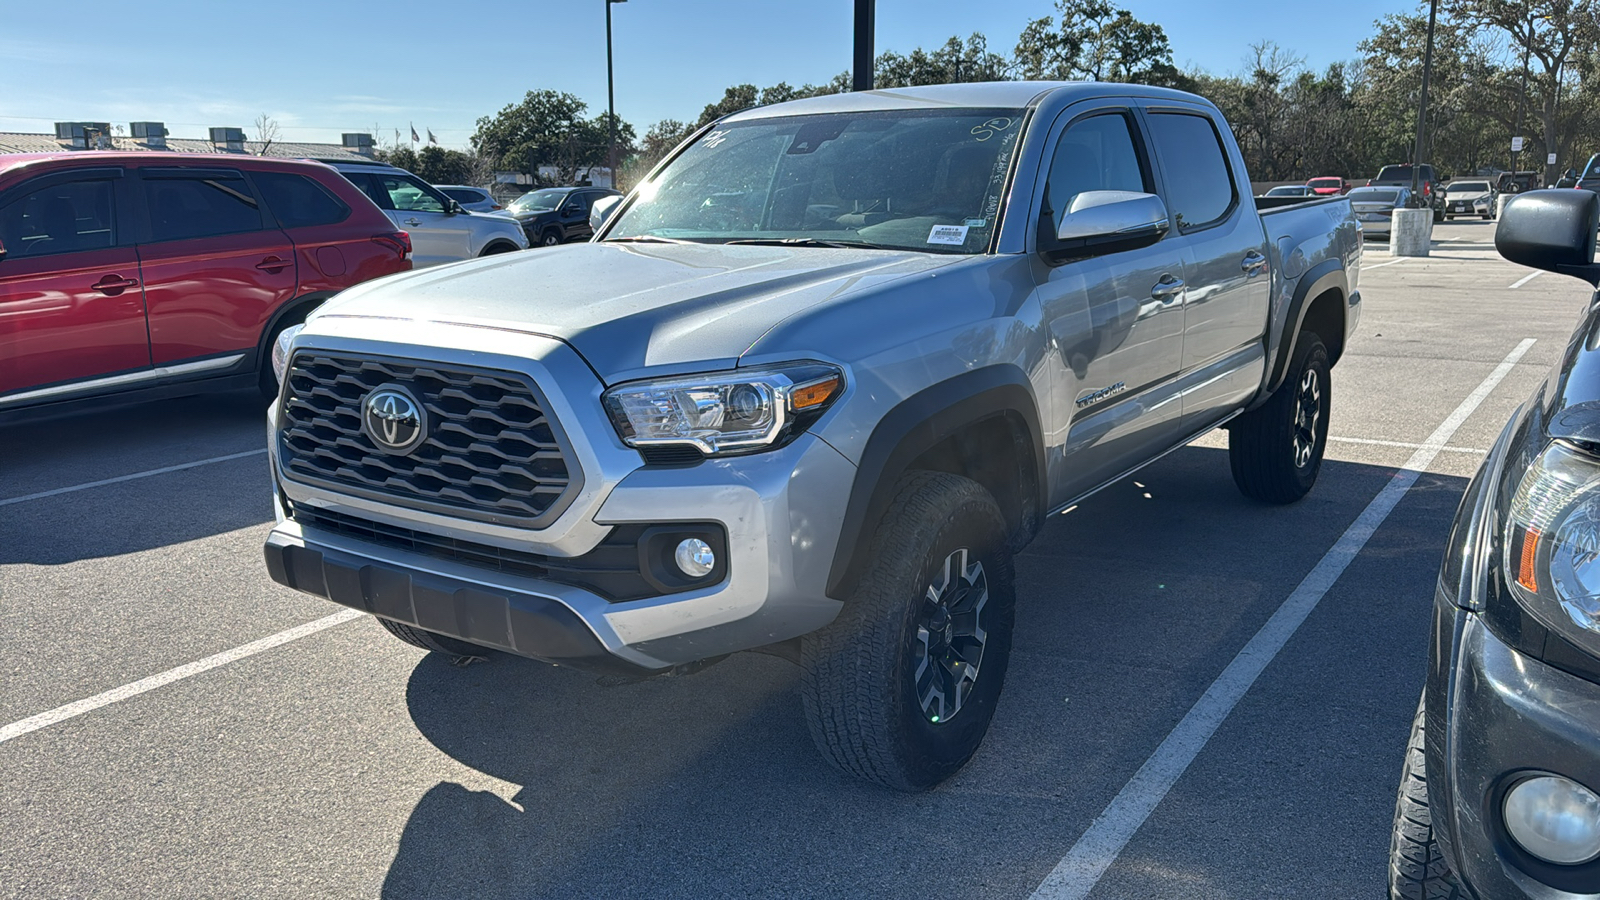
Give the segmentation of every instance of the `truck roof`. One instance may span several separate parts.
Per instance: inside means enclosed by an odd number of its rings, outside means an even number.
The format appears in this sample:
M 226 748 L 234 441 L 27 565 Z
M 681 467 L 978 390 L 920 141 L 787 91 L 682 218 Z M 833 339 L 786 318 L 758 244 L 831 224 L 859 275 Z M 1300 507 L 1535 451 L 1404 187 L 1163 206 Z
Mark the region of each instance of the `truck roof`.
M 1207 102 L 1195 95 L 1170 89 L 1140 85 L 1091 82 L 1009 81 L 932 85 L 824 95 L 744 110 L 725 117 L 729 121 L 824 113 L 899 110 L 969 108 L 1023 108 L 1037 104 L 1046 95 L 1061 92 L 1068 103 L 1073 100 L 1120 96 Z

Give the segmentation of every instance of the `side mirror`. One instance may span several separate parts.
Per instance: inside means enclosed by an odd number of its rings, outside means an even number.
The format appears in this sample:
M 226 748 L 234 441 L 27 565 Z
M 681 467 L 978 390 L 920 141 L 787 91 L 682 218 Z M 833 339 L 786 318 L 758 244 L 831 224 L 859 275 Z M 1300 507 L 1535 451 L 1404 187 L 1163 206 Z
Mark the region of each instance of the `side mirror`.
M 463 206 L 456 200 L 447 198 L 446 213 L 450 215 L 462 214 L 466 212 Z
M 621 202 L 623 197 L 615 195 L 609 195 L 595 201 L 591 208 L 589 215 L 589 225 L 594 231 L 598 232 Z
M 1044 248 L 1054 256 L 1063 251 L 1079 256 L 1083 252 L 1114 252 L 1146 246 L 1160 240 L 1170 230 L 1170 217 L 1162 200 L 1157 195 L 1122 191 L 1088 191 L 1075 196 L 1067 210 L 1059 214 L 1055 246 Z
M 1597 231 L 1600 227 L 1600 196 L 1592 192 L 1553 189 L 1523 192 L 1506 201 L 1495 236 L 1496 249 L 1507 260 L 1531 267 L 1578 277 L 1600 286 L 1600 267 L 1594 264 Z

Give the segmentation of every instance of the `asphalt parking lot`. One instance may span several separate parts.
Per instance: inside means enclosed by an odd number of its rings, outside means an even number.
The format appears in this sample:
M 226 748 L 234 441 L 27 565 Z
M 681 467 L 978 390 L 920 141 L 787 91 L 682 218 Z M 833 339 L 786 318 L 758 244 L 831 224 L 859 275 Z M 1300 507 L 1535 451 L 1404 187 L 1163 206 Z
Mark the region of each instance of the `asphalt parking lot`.
M 1362 327 L 1334 373 L 1332 441 L 1318 488 L 1292 508 L 1255 506 L 1234 490 L 1220 433 L 1173 454 L 1052 521 L 1020 560 L 1016 654 L 993 729 L 970 767 L 928 795 L 894 795 L 832 771 L 810 747 L 789 662 L 745 653 L 692 676 L 619 684 L 503 655 L 460 668 L 399 643 L 370 621 L 269 582 L 259 552 L 270 521 L 261 404 L 248 394 L 173 401 L 0 430 L 0 783 L 0 897 L 1029 897 L 1157 898 L 1380 897 L 1403 743 L 1422 683 L 1429 602 L 1446 529 L 1462 490 L 1508 416 L 1555 362 L 1588 292 L 1579 281 L 1507 264 L 1492 249 L 1493 222 L 1441 224 L 1429 259 L 1393 259 L 1375 242 L 1364 259 Z

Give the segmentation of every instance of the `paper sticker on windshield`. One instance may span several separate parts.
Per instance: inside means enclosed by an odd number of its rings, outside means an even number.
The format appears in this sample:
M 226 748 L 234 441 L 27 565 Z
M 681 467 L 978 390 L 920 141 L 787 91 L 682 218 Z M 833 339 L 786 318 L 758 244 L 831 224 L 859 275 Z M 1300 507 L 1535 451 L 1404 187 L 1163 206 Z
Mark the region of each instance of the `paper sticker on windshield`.
M 965 243 L 968 231 L 968 227 L 964 225 L 933 225 L 926 243 L 932 244 L 961 245 Z
M 963 224 L 969 228 L 982 228 L 986 226 L 987 222 L 985 219 L 977 218 L 975 219 L 968 219 Z

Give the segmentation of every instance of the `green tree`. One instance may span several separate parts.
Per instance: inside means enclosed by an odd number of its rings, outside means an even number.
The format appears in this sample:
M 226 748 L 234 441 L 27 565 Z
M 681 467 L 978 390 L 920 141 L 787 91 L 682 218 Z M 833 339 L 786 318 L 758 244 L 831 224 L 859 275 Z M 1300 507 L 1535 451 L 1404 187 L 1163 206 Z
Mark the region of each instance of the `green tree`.
M 1171 46 L 1161 25 L 1139 21 L 1127 10 L 1115 8 L 1105 0 L 1055 0 L 1059 18 L 1047 16 L 1029 22 L 1020 35 L 1014 53 L 1014 72 L 1022 79 L 1112 81 L 1188 87 L 1187 78 L 1174 67 Z
M 606 165 L 609 145 L 608 117 L 604 114 L 591 119 L 583 117 L 588 105 L 572 94 L 547 90 L 529 91 L 521 103 L 508 105 L 494 115 L 480 118 L 471 142 L 477 153 L 538 176 L 540 165 L 556 168 L 555 183 L 570 184 L 581 168 Z M 618 118 L 617 138 L 620 153 L 626 153 L 634 139 L 634 128 Z
M 942 46 L 931 52 L 918 48 L 905 56 L 892 52 L 884 52 L 875 61 L 874 87 L 887 88 L 948 83 L 998 81 L 1008 78 L 1010 63 L 1004 56 L 989 52 L 986 38 L 980 33 L 973 33 L 965 41 L 953 36 Z

